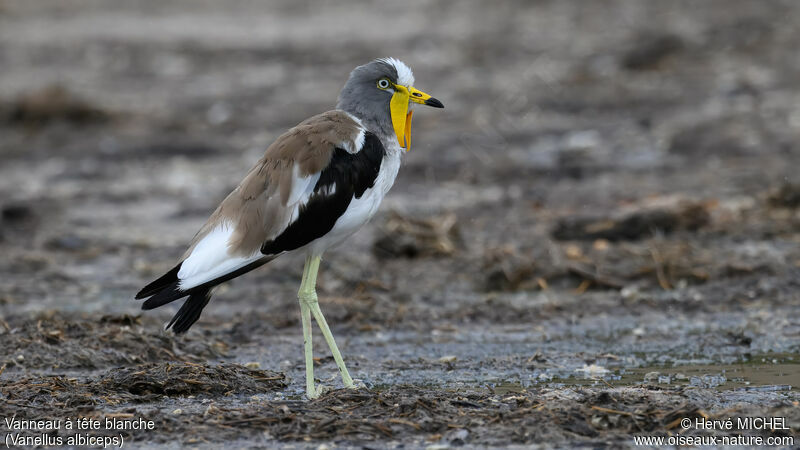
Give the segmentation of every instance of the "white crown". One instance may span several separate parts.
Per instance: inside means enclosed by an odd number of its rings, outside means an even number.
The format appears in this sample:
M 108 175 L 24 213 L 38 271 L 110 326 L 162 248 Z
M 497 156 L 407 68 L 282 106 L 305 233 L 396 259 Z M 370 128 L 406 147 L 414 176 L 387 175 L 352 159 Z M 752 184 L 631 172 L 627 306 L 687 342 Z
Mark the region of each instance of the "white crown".
M 390 58 L 381 58 L 380 61 L 384 62 L 393 66 L 396 70 L 398 74 L 398 84 L 405 86 L 412 86 L 414 82 L 414 76 L 412 71 L 406 64 L 399 60 L 394 58 L 388 57 Z

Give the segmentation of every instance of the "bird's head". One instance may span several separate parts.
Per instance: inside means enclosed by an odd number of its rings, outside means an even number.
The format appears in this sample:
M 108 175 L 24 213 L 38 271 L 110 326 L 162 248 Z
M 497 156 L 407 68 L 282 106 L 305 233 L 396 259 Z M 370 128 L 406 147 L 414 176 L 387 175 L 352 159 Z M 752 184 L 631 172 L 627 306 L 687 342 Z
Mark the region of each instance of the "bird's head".
M 410 68 L 402 62 L 393 58 L 381 58 L 355 68 L 351 73 L 339 96 L 337 107 L 356 116 L 370 129 L 387 136 L 395 135 L 399 145 L 407 150 L 410 148 L 411 104 L 416 103 L 439 108 L 445 107 L 440 101 L 413 87 L 414 77 Z

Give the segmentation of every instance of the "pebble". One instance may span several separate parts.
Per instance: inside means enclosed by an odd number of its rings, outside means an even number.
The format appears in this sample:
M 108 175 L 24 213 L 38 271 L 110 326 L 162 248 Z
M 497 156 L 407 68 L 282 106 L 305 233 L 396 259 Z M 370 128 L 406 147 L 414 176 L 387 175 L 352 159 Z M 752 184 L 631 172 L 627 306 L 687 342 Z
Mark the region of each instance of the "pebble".
M 638 286 L 632 285 L 630 286 L 626 286 L 620 291 L 620 295 L 627 300 L 631 300 L 637 298 L 641 293 Z
M 654 371 L 645 374 L 644 379 L 645 382 L 650 382 L 657 381 L 661 375 L 660 372 Z
M 610 371 L 604 367 L 594 364 L 590 365 L 585 365 L 581 368 L 575 370 L 578 372 L 583 372 L 587 376 L 594 377 L 606 375 Z

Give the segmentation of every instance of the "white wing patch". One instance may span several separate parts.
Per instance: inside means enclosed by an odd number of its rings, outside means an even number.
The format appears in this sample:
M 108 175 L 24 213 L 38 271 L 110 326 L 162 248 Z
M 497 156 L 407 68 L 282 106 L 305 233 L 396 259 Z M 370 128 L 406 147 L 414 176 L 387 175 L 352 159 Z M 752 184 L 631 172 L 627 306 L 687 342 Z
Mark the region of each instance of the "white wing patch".
M 351 141 L 348 140 L 340 142 L 339 145 L 347 151 L 348 153 L 353 154 L 358 152 L 362 149 L 365 139 L 365 134 L 366 130 L 360 120 L 356 117 L 349 113 L 345 112 L 349 117 L 351 119 L 358 124 L 359 128 L 359 132 L 357 136 Z
M 360 151 L 363 147 L 365 138 L 365 129 L 361 128 L 358 134 L 352 143 L 348 142 L 342 142 L 343 145 L 350 148 L 344 148 L 350 153 L 356 153 Z
M 213 280 L 245 266 L 263 257 L 259 251 L 249 257 L 231 256 L 228 252 L 228 242 L 233 232 L 233 227 L 225 222 L 214 229 L 198 242 L 189 257 L 184 260 L 178 273 L 179 285 L 180 290 L 186 290 Z
M 312 193 L 315 186 L 320 177 L 320 173 L 313 174 L 306 177 L 300 177 L 298 165 L 294 163 L 292 170 L 292 174 L 293 176 L 291 190 L 287 202 L 287 206 L 293 205 L 299 202 L 301 199 L 306 198 Z

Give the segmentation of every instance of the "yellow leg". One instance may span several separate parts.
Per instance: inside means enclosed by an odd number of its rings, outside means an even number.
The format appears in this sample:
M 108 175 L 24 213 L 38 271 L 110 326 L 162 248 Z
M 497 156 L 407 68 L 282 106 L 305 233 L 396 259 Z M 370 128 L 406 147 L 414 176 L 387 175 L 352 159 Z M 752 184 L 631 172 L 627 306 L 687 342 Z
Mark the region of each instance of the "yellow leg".
M 301 312 L 301 316 L 304 339 L 304 351 L 306 371 L 306 394 L 309 399 L 317 398 L 319 395 L 315 387 L 314 380 L 313 355 L 311 316 L 309 305 L 304 300 L 304 295 L 309 266 L 305 265 L 300 289 L 298 295 Z
M 311 304 L 311 313 L 313 314 L 332 353 L 335 361 L 341 374 L 344 386 L 348 388 L 354 387 L 353 381 L 347 369 L 333 336 L 323 315 L 319 307 L 318 302 Z
M 311 385 L 311 391 L 317 394 L 313 389 L 313 375 L 309 386 L 308 382 L 309 372 L 314 369 L 309 369 L 308 360 L 311 354 L 310 347 L 311 332 L 306 333 L 305 328 L 305 315 L 309 310 L 317 322 L 324 337 L 333 355 L 335 361 L 340 371 L 344 385 L 349 388 L 355 387 L 353 381 L 345 365 L 342 357 L 327 323 L 319 307 L 318 300 L 315 289 L 317 275 L 320 262 L 320 256 L 307 258 L 305 266 L 303 279 L 300 290 L 298 295 L 301 303 L 301 309 L 304 315 L 304 336 L 307 340 L 306 354 L 307 364 L 307 394 Z

